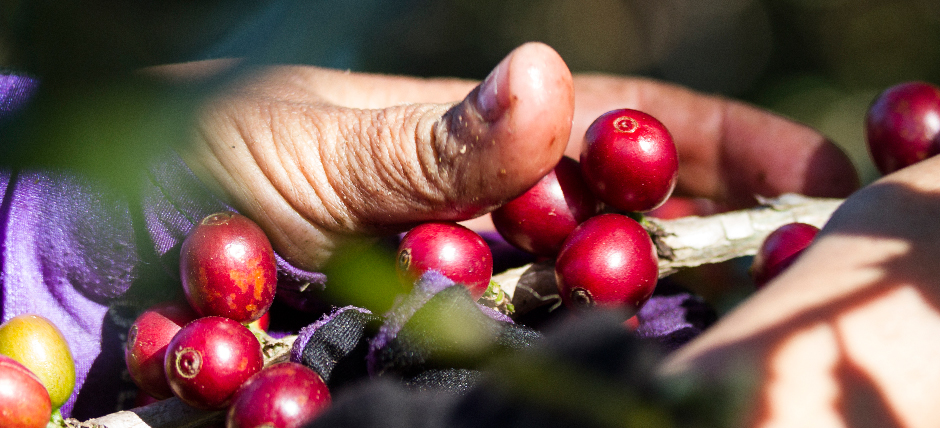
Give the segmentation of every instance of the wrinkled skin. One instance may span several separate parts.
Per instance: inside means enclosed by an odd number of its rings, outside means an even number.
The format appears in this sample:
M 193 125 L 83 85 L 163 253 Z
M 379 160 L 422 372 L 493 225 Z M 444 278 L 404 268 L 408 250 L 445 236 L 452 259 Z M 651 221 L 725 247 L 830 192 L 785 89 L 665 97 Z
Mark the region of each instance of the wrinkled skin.
M 350 238 L 400 231 L 417 222 L 430 219 L 464 220 L 484 213 L 529 188 L 565 154 L 576 158 L 585 128 L 600 114 L 618 107 L 644 110 L 661 120 L 674 136 L 679 151 L 680 171 L 676 195 L 709 198 L 729 208 L 753 205 L 753 196 L 797 192 L 817 196 L 846 197 L 856 190 L 859 181 L 847 157 L 817 131 L 745 104 L 653 81 L 601 75 L 571 75 L 561 58 L 547 46 L 527 43 L 511 53 L 487 81 L 496 86 L 496 96 L 481 104 L 477 82 L 366 75 L 305 67 L 280 67 L 262 70 L 206 106 L 194 143 L 182 150 L 187 163 L 206 182 L 265 229 L 277 251 L 299 266 L 316 270 L 337 247 Z M 940 343 L 927 339 L 940 335 L 940 292 L 935 257 L 939 252 L 940 181 L 934 174 L 940 162 L 932 159 L 897 172 L 851 196 L 799 261 L 663 365 L 663 376 L 696 373 L 706 382 L 745 373 L 751 374 L 744 426 L 930 426 L 940 416 L 932 398 L 940 396 Z M 470 223 L 485 228 L 485 219 Z
M 465 220 L 485 213 L 530 188 L 566 154 L 577 159 L 585 129 L 600 114 L 618 107 L 639 108 L 660 119 L 674 135 L 682 164 L 676 194 L 711 198 L 733 207 L 752 205 L 755 194 L 770 196 L 789 191 L 821 196 L 847 196 L 859 183 L 848 158 L 830 142 L 811 129 L 747 105 L 653 81 L 594 75 L 572 76 L 562 58 L 546 45 L 531 42 L 512 51 L 486 80 L 497 94 L 489 112 L 482 112 L 477 82 L 449 79 L 426 79 L 358 74 L 318 68 L 285 66 L 264 69 L 236 83 L 206 107 L 194 143 L 183 149 L 184 158 L 197 175 L 264 228 L 277 251 L 299 266 L 315 269 L 328 259 L 337 244 L 350 237 L 402 231 L 422 220 Z M 196 73 L 191 67 L 163 72 Z

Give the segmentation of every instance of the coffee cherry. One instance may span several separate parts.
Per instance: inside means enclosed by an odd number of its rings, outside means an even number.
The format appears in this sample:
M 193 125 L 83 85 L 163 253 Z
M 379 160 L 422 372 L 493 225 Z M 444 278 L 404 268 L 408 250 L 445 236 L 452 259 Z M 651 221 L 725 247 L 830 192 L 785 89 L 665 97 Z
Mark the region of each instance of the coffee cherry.
M 191 231 L 181 246 L 180 270 L 183 287 L 190 305 L 202 316 L 225 316 L 241 323 L 248 323 L 261 317 L 271 306 L 275 295 L 277 278 L 274 254 L 271 244 L 262 230 L 251 220 L 239 214 L 227 212 L 207 216 Z
M 885 175 L 940 153 L 940 88 L 924 82 L 907 82 L 888 88 L 877 97 L 869 108 L 865 120 L 866 135 L 869 152 L 878 170 Z
M 450 222 L 431 222 L 419 225 L 406 233 L 399 245 L 397 253 L 397 271 L 402 280 L 410 284 L 429 270 L 436 270 L 455 282 L 466 286 L 474 299 L 479 299 L 488 287 L 493 268 L 493 259 L 491 251 L 483 239 L 475 232 L 459 224 Z
M 260 318 L 246 325 L 250 328 L 258 329 L 256 330 L 267 332 L 269 328 L 270 324 L 270 312 L 268 311 L 263 314 Z
M 551 257 L 556 256 L 565 238 L 580 223 L 598 213 L 601 206 L 584 181 L 578 162 L 568 157 L 563 157 L 556 167 L 525 193 L 494 211 L 491 216 L 496 229 L 506 241 L 523 250 L 536 255 Z
M 161 401 L 161 399 L 156 398 L 150 395 L 144 391 L 138 388 L 135 398 L 133 407 L 141 407 L 145 406 Z
M 792 223 L 781 226 L 767 236 L 756 254 L 751 267 L 750 273 L 756 285 L 759 289 L 795 262 L 798 257 L 812 242 L 819 231 L 817 227 L 803 223 Z
M 662 123 L 646 113 L 629 109 L 621 109 L 608 112 L 597 118 L 589 127 L 585 134 L 580 157 L 581 168 L 587 183 L 595 194 L 605 203 L 619 210 L 631 212 L 645 212 L 657 208 L 670 196 L 676 185 L 678 176 L 678 154 L 671 135 Z
M 233 394 L 248 378 L 261 370 L 263 365 L 263 357 L 260 343 L 247 327 L 229 318 L 210 316 L 195 320 L 183 327 L 174 337 L 168 345 L 165 357 L 165 369 L 168 382 L 174 394 L 185 403 L 197 408 L 209 410 L 217 410 L 226 407 L 230 402 Z
M 4 355 L 0 355 L 0 427 L 9 428 L 45 428 L 51 417 L 52 409 L 49 395 L 39 378 L 28 369 L 14 359 Z
M 53 409 L 58 409 L 71 397 L 75 383 L 75 365 L 69 346 L 59 330 L 52 322 L 42 316 L 31 314 L 24 314 L 12 318 L 0 327 L 0 354 L 8 356 L 19 362 L 33 373 L 47 389 Z
M 555 275 L 562 301 L 568 307 L 588 307 L 592 306 L 623 307 L 632 315 L 652 296 L 658 277 L 658 257 L 649 233 L 636 221 L 621 214 L 603 214 L 589 219 L 577 227 L 565 241 L 556 262 Z
M 279 428 L 299 428 L 310 422 L 332 403 L 328 388 L 317 372 L 301 364 L 290 362 L 285 362 L 272 365 L 253 376 L 237 391 L 227 414 L 226 428 L 254 428 L 258 427 Z
M 164 357 L 168 344 L 179 330 L 188 323 L 199 317 L 186 302 L 165 302 L 147 309 L 135 320 L 129 330 L 125 350 L 125 361 L 131 378 L 134 382 L 144 393 L 158 399 L 170 398 L 173 394 L 167 382 L 164 367 Z

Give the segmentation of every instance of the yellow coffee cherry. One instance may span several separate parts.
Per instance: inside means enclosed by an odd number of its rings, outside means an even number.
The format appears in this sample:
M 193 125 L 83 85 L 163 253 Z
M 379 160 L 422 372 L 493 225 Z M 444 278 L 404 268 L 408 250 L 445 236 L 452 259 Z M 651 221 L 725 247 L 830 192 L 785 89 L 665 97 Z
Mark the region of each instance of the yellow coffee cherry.
M 75 384 L 75 367 L 72 354 L 62 334 L 54 324 L 42 316 L 30 314 L 23 314 L 15 317 L 0 325 L 0 354 L 6 355 L 16 360 L 33 372 L 48 390 L 53 410 L 61 407 L 72 394 Z

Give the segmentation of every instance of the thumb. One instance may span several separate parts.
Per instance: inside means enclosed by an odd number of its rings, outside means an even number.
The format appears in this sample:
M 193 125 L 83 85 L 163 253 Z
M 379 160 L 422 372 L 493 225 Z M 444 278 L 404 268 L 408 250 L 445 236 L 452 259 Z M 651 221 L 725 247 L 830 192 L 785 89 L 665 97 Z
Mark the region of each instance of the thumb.
M 379 96 L 406 102 L 401 96 L 389 96 L 400 78 L 349 76 L 356 87 L 382 88 L 374 91 L 348 90 L 345 99 L 335 87 L 328 98 L 305 83 L 316 78 L 318 70 L 291 68 L 249 82 L 207 108 L 194 143 L 183 150 L 183 156 L 196 174 L 264 228 L 278 251 L 291 262 L 309 269 L 317 269 L 346 238 L 401 231 L 418 222 L 430 220 L 465 220 L 485 213 L 530 188 L 558 162 L 565 149 L 571 128 L 574 100 L 571 75 L 560 56 L 546 45 L 531 42 L 512 51 L 479 86 L 457 104 L 402 104 L 381 108 L 346 107 L 374 104 L 361 98 Z M 418 99 L 434 99 L 422 91 L 420 82 L 401 85 Z M 440 85 L 428 81 L 427 90 L 440 90 Z M 333 72 L 330 81 L 341 86 Z

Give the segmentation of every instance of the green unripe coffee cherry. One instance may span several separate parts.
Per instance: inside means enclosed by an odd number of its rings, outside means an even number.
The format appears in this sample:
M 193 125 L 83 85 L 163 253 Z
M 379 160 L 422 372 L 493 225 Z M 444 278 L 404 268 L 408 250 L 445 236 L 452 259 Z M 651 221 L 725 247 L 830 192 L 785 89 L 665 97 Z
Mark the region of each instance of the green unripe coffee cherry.
M 72 394 L 75 384 L 75 367 L 73 358 L 67 343 L 58 328 L 46 318 L 38 315 L 25 314 L 14 317 L 0 326 L 0 354 L 8 356 L 19 362 L 36 375 L 48 391 L 53 410 L 61 407 Z

